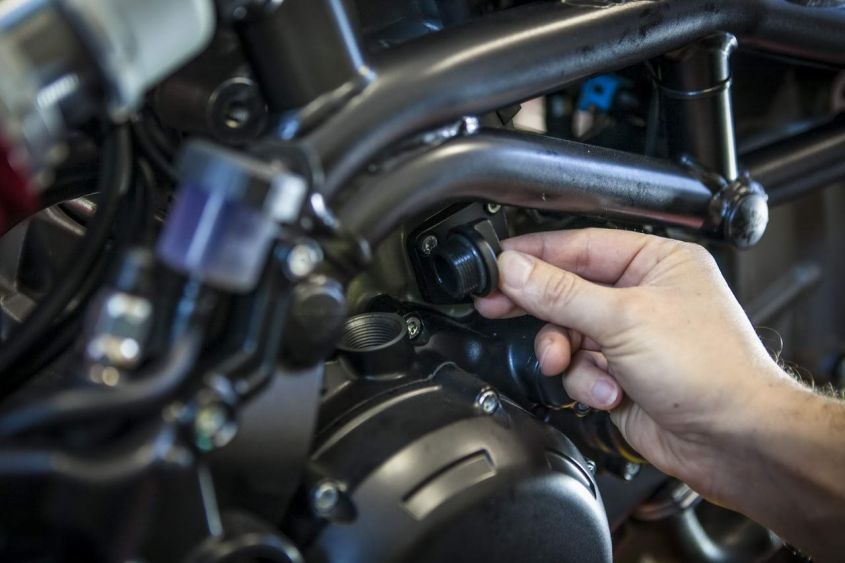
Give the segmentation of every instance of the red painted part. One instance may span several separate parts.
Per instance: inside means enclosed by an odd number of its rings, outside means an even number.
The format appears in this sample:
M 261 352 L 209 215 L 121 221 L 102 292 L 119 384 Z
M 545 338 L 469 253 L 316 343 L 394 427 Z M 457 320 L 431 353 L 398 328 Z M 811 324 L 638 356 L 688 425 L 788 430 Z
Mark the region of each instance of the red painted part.
M 20 219 L 33 213 L 37 210 L 37 197 L 31 187 L 28 174 L 12 161 L 10 148 L 5 139 L 0 138 L 0 233 L 4 233 L 8 227 L 17 223 Z

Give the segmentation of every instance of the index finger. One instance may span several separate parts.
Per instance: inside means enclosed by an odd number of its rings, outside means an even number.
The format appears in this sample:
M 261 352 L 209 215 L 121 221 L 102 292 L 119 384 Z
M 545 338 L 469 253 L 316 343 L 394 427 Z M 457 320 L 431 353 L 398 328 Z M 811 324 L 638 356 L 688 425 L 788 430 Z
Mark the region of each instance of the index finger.
M 583 278 L 593 282 L 611 285 L 616 284 L 627 271 L 637 267 L 637 259 L 650 250 L 659 251 L 669 241 L 655 236 L 621 230 L 591 228 L 585 229 L 530 234 L 506 240 L 501 244 L 505 250 L 513 250 L 532 255 L 559 268 L 574 273 Z M 648 260 L 652 265 L 654 260 Z

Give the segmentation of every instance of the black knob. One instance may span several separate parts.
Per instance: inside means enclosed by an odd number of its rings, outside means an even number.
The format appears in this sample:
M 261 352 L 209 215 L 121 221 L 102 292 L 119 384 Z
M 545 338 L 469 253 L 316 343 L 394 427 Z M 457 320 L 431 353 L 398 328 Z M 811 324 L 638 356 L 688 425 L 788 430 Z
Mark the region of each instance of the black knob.
M 482 296 L 490 294 L 498 286 L 498 270 L 496 258 L 497 253 L 493 246 L 476 231 L 472 229 L 462 229 L 451 234 L 445 243 L 438 246 L 433 257 L 434 271 L 439 287 L 451 297 L 458 300 L 463 300 L 471 296 Z

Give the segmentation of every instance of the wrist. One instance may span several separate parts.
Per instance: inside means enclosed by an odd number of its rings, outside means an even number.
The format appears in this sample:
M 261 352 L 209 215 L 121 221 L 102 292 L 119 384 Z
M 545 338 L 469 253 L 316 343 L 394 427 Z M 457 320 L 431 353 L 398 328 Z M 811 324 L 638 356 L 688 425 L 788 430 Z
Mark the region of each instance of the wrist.
M 811 496 L 839 495 L 845 501 L 845 488 L 839 476 L 830 471 L 833 466 L 845 467 L 845 450 L 832 445 L 845 443 L 845 403 L 822 395 L 798 382 L 777 367 L 777 372 L 771 372 L 748 394 L 747 408 L 742 409 L 722 443 L 724 478 L 719 479 L 719 486 L 715 492 L 717 500 L 749 515 L 756 512 L 762 499 L 770 498 L 775 490 L 781 501 L 791 500 L 796 506 L 803 505 Z
M 707 445 L 713 463 L 705 477 L 707 485 L 700 492 L 712 500 L 736 510 L 742 509 L 742 499 L 757 494 L 756 487 L 761 484 L 752 477 L 782 458 L 789 457 L 784 451 L 784 439 L 788 440 L 786 428 L 794 430 L 796 424 L 803 424 L 802 412 L 811 408 L 817 396 L 782 370 L 774 361 L 768 361 L 736 376 L 737 383 L 724 418 L 715 423 Z M 786 461 L 794 463 L 793 459 Z

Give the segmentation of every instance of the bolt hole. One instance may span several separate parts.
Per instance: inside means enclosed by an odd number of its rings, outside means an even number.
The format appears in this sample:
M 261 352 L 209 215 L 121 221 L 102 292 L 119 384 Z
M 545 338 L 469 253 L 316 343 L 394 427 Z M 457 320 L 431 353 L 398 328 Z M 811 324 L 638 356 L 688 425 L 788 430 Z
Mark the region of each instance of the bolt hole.
M 250 109 L 248 105 L 241 101 L 234 101 L 227 105 L 224 114 L 224 122 L 226 126 L 231 129 L 239 129 L 245 126 L 249 123 L 251 115 Z

